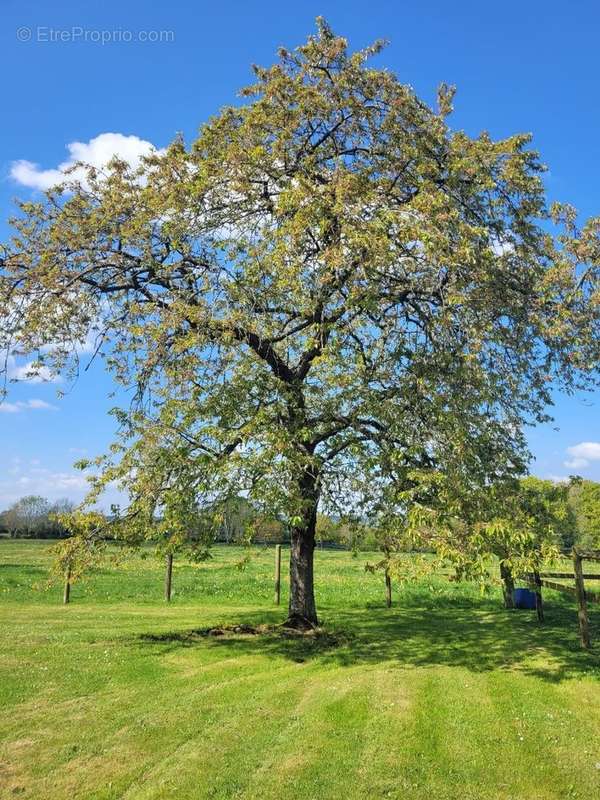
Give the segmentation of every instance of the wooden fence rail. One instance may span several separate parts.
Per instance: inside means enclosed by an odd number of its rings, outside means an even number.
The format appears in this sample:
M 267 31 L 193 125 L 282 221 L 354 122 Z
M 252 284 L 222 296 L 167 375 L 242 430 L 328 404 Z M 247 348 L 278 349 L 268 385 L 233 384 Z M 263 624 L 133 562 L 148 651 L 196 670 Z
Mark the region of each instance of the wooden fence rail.
M 542 586 L 547 588 L 567 594 L 571 596 L 575 596 L 576 590 L 574 586 L 569 586 L 545 579 L 542 572 L 540 578 L 540 582 Z M 569 577 L 573 579 L 573 573 Z
M 550 578 L 555 578 L 574 579 L 574 572 L 551 572 L 547 571 L 539 574 L 542 576 Z M 586 580 L 600 580 L 600 573 L 584 573 L 582 577 Z
M 525 576 L 536 595 L 536 608 L 539 620 L 543 622 L 543 604 L 541 591 L 542 587 L 563 593 L 575 598 L 577 602 L 581 646 L 585 649 L 591 649 L 591 640 L 587 602 L 600 603 L 600 593 L 585 591 L 585 580 L 600 580 L 600 574 L 583 572 L 583 560 L 600 561 L 600 550 L 584 551 L 574 548 L 572 552 L 573 564 L 573 572 L 557 572 L 529 573 Z M 551 580 L 553 578 L 570 579 L 574 580 L 574 585 L 570 586 Z

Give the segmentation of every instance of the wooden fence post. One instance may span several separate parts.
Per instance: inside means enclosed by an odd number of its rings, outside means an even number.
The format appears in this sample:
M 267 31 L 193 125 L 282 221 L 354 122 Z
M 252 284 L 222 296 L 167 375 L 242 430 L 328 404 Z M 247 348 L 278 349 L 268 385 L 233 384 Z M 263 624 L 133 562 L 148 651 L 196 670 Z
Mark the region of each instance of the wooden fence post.
M 281 585 L 281 554 L 282 548 L 281 544 L 277 544 L 275 548 L 275 575 L 274 600 L 276 605 L 280 605 Z
M 539 622 L 544 623 L 543 599 L 542 594 L 542 586 L 541 579 L 539 574 L 536 570 L 533 574 L 535 587 L 536 607 L 537 617 Z
M 580 633 L 581 646 L 585 649 L 590 649 L 591 643 L 588 614 L 583 575 L 582 558 L 578 551 L 574 547 L 573 552 L 573 558 L 575 577 L 575 583 L 576 595 L 578 606 L 578 614 Z
M 502 561 L 500 561 L 500 573 L 502 584 L 503 597 L 505 609 L 514 609 L 514 604 L 513 594 L 514 590 L 514 580 L 510 568 Z
M 385 580 L 386 602 L 386 607 L 389 608 L 392 606 L 392 592 L 391 577 L 388 569 L 386 567 L 385 574 Z
M 69 604 L 70 600 L 71 576 L 71 566 L 69 565 L 66 570 L 65 575 L 65 580 L 63 598 L 63 604 Z
M 170 602 L 171 598 L 172 590 L 172 579 L 173 557 L 173 553 L 168 553 L 166 557 L 165 587 L 164 592 L 166 602 Z

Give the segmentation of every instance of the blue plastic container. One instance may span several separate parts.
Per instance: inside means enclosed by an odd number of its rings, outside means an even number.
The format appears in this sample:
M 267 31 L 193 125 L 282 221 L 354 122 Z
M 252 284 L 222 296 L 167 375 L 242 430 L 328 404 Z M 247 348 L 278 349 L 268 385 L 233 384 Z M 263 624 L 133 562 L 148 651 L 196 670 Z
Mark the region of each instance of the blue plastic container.
M 520 609 L 535 610 L 536 606 L 536 593 L 526 588 L 518 588 L 513 591 L 513 599 L 515 608 Z

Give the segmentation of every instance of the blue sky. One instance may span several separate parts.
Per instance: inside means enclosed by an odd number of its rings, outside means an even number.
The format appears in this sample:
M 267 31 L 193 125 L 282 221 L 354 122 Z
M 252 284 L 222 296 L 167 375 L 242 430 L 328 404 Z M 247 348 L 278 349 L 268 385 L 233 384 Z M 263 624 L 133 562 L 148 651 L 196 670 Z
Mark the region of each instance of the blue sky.
M 596 2 L 463 2 L 448 3 L 354 2 L 206 2 L 174 0 L 160 5 L 138 0 L 94 2 L 3 0 L 0 12 L 0 67 L 3 77 L 3 123 L 0 127 L 0 240 L 9 234 L 4 221 L 11 213 L 14 196 L 28 197 L 53 176 L 48 171 L 69 159 L 68 143 L 79 142 L 78 152 L 98 157 L 117 140 L 100 135 L 110 133 L 137 138 L 119 141 L 135 151 L 149 142 L 161 148 L 180 131 L 189 142 L 204 119 L 235 99 L 237 90 L 251 81 L 250 63 L 271 64 L 278 45 L 295 46 L 314 29 L 314 18 L 320 13 L 357 48 L 381 36 L 391 42 L 379 60 L 430 102 L 440 81 L 458 85 L 453 126 L 474 134 L 485 128 L 497 137 L 529 130 L 550 171 L 546 180 L 551 199 L 568 199 L 585 215 L 600 213 L 600 86 L 597 56 L 600 10 Z M 81 498 L 83 479 L 71 466 L 75 459 L 104 451 L 115 429 L 107 411 L 115 401 L 107 397 L 113 384 L 100 365 L 93 365 L 74 385 L 30 383 L 14 384 L 0 415 L 0 509 L 24 493 Z M 532 430 L 529 441 L 536 458 L 531 470 L 542 477 L 578 474 L 600 480 L 599 392 L 588 397 L 556 398 L 555 424 Z M 65 398 L 57 399 L 56 389 L 67 390 Z

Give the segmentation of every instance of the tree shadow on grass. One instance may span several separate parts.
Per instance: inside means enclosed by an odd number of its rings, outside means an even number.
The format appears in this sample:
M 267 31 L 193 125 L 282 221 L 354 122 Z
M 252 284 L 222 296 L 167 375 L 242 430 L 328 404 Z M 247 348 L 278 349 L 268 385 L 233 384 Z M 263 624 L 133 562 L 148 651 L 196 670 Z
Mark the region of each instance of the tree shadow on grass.
M 234 657 L 261 654 L 268 657 L 283 658 L 299 663 L 309 662 L 346 667 L 387 663 L 404 668 L 439 666 L 456 666 L 479 672 L 494 670 L 515 670 L 552 683 L 585 676 L 600 680 L 600 631 L 596 625 L 597 648 L 589 653 L 580 649 L 575 608 L 559 602 L 547 605 L 545 624 L 539 625 L 534 613 L 523 611 L 506 611 L 488 602 L 478 606 L 466 604 L 457 607 L 411 606 L 356 608 L 345 611 L 324 608 L 324 629 L 309 635 L 297 635 L 277 626 L 273 613 L 266 613 L 263 618 L 238 617 L 232 630 L 225 625 L 217 635 L 212 628 L 152 634 L 136 637 L 136 643 L 172 650 L 182 647 L 203 647 L 222 650 Z

